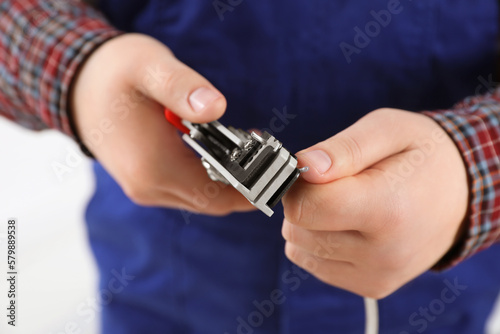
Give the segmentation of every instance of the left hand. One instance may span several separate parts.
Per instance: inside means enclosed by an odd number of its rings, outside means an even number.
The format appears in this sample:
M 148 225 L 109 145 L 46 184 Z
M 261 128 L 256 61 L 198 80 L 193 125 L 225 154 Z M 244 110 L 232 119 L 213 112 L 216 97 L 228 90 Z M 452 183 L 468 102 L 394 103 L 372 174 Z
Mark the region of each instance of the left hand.
M 311 167 L 283 198 L 285 218 L 282 232 L 286 242 L 285 253 L 291 261 L 307 270 L 322 281 L 366 297 L 383 298 L 433 266 L 451 247 L 459 236 L 467 211 L 469 191 L 466 168 L 458 149 L 452 140 L 440 126 L 430 118 L 420 114 L 394 109 L 381 109 L 370 113 L 342 132 L 297 154 L 300 165 Z

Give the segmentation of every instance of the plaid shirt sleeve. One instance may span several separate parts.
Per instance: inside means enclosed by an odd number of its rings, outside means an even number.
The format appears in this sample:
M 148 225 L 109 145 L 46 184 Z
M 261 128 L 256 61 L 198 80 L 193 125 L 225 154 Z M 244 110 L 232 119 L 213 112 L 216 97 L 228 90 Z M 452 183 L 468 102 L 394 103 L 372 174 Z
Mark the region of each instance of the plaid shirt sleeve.
M 468 213 L 468 217 L 465 223 L 463 235 L 455 246 L 433 269 L 440 270 L 445 269 L 457 264 L 476 253 L 487 248 L 500 240 L 500 88 L 483 96 L 470 97 L 456 105 L 452 110 L 429 112 L 423 113 L 432 118 L 442 126 L 454 141 L 461 152 L 468 171 L 470 195 Z
M 68 118 L 68 107 L 67 103 L 70 83 L 79 66 L 93 50 L 107 40 L 121 33 L 109 25 L 99 13 L 89 6 L 77 0 L 54 0 L 50 1 L 34 0 L 2 0 L 0 4 L 0 114 L 26 127 L 37 130 L 48 128 L 58 129 L 72 137 L 76 137 Z

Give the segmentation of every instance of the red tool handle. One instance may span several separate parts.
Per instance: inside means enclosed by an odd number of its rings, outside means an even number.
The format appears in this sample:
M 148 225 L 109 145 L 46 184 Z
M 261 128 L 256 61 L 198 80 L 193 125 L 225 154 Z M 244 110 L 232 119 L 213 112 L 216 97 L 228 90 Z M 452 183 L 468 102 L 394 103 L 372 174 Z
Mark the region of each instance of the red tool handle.
M 168 109 L 165 109 L 165 118 L 174 126 L 180 131 L 186 134 L 190 134 L 190 130 L 183 124 L 182 123 L 182 119 L 178 116 Z

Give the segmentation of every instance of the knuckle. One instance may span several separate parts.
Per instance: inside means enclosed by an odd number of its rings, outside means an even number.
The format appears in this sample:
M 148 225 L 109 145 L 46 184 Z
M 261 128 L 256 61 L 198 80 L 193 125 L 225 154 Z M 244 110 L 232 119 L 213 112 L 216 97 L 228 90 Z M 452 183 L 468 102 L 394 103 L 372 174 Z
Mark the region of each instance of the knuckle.
M 236 211 L 240 211 L 242 203 L 242 199 L 239 194 L 236 196 L 228 196 L 226 192 L 226 194 L 221 193 L 217 193 L 217 195 L 208 197 L 207 199 L 208 201 L 206 204 L 205 210 L 208 214 L 221 217 L 226 216 Z M 243 200 L 244 205 L 248 204 L 247 203 L 246 199 Z M 212 183 L 215 185 L 220 186 L 216 183 Z
M 150 172 L 150 168 L 142 162 L 142 159 L 133 159 L 124 163 L 122 169 L 122 178 L 121 186 L 126 196 L 136 204 L 146 206 L 155 204 L 152 200 L 151 190 L 156 183 L 154 173 Z
M 174 97 L 179 95 L 179 88 L 184 86 L 182 83 L 188 78 L 192 78 L 192 71 L 186 67 L 182 66 L 175 66 L 165 71 L 166 73 L 164 84 L 162 91 L 166 94 Z
M 298 262 L 298 258 L 297 253 L 298 255 L 297 249 L 291 243 L 287 242 L 285 246 L 285 254 L 288 259 L 292 262 L 297 264 Z
M 223 217 L 228 215 L 232 213 L 232 212 L 231 208 L 226 205 L 213 204 L 215 205 L 210 205 L 207 209 L 206 213 L 211 215 L 219 217 Z
M 290 223 L 284 222 L 282 227 L 282 231 L 281 232 L 284 239 L 289 242 L 293 242 L 292 236 L 292 232 L 291 230 L 292 226 Z
M 151 200 L 147 194 L 142 187 L 138 186 L 134 184 L 127 184 L 122 187 L 123 190 L 125 194 L 130 200 L 136 204 L 143 206 L 147 206 L 153 204 Z
M 345 154 L 346 159 L 346 163 L 352 167 L 350 168 L 356 169 L 360 166 L 363 158 L 361 146 L 356 138 L 346 133 L 345 133 L 337 138 L 337 144 L 340 148 Z

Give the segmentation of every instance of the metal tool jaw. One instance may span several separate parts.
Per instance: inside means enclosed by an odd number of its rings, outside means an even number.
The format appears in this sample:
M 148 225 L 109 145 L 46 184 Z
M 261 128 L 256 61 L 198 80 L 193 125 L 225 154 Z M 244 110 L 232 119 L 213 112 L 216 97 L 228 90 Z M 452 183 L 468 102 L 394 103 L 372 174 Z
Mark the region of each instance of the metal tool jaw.
M 189 129 L 189 134 L 184 134 L 182 138 L 190 146 L 201 156 L 202 163 L 211 179 L 215 181 L 220 181 L 231 185 L 247 198 L 252 204 L 269 216 L 274 213 L 272 209 L 280 200 L 285 193 L 300 175 L 300 171 L 297 167 L 297 158 L 283 147 L 281 143 L 265 131 L 261 136 L 254 132 L 249 133 L 240 129 L 236 129 L 230 126 L 227 128 L 217 121 L 208 123 L 198 124 L 182 120 L 182 124 Z

